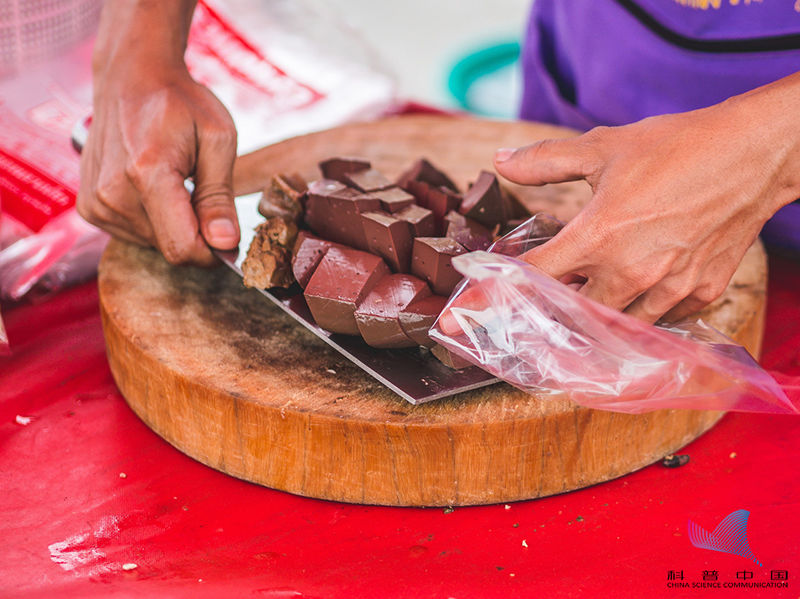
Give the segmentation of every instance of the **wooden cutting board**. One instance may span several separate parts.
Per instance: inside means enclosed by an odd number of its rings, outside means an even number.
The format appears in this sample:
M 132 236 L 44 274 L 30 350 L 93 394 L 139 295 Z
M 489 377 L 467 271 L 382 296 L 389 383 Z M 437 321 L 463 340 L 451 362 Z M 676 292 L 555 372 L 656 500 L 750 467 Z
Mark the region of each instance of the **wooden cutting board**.
M 625 415 L 584 409 L 564 399 L 542 399 L 502 384 L 413 407 L 348 362 L 256 292 L 243 287 L 240 279 L 226 268 L 211 270 L 171 267 L 154 251 L 112 240 L 102 258 L 99 277 L 101 311 L 112 373 L 127 402 L 149 427 L 187 455 L 233 476 L 301 495 L 350 502 L 392 505 L 469 505 L 528 499 L 572 490 L 621 476 L 672 453 L 710 428 L 722 415 L 718 412 L 661 411 L 642 415 Z M 312 179 L 318 159 L 343 154 L 366 156 L 389 175 L 395 175 L 416 157 L 427 156 L 451 173 L 462 186 L 482 168 L 489 168 L 494 148 L 520 145 L 544 137 L 572 135 L 570 131 L 542 125 L 431 117 L 400 117 L 368 124 L 351 125 L 273 145 L 239 160 L 235 176 L 238 194 L 258 190 L 273 172 L 295 170 Z M 758 355 L 763 329 L 767 265 L 761 245 L 751 247 L 725 294 L 704 312 L 703 318 Z M 524 200 L 534 209 L 545 209 L 564 219 L 571 217 L 588 198 L 588 190 L 580 183 L 524 191 Z

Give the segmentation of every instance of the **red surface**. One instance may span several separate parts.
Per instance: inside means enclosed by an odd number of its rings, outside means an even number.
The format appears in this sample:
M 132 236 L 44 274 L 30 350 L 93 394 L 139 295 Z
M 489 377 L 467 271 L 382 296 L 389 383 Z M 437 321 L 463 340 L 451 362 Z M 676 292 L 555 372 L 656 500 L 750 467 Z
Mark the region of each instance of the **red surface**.
M 513 504 L 445 510 L 354 506 L 297 497 L 229 478 L 184 456 L 149 431 L 127 407 L 111 378 L 105 355 L 94 282 L 59 294 L 46 302 L 3 311 L 14 354 L 0 360 L 0 595 L 16 597 L 268 597 L 273 599 L 335 597 L 627 597 L 694 596 L 708 591 L 667 589 L 667 571 L 683 570 L 685 582 L 701 582 L 703 570 L 718 570 L 720 582 L 736 581 L 736 572 L 753 571 L 752 581 L 769 581 L 772 569 L 789 570 L 789 590 L 718 590 L 719 596 L 798 597 L 800 545 L 800 421 L 797 417 L 729 414 L 718 426 L 685 449 L 692 462 L 676 470 L 655 465 L 615 481 L 560 496 Z M 773 258 L 764 364 L 800 375 L 800 263 Z M 763 569 L 741 557 L 694 548 L 687 540 L 688 518 L 710 530 L 727 514 L 740 507 L 751 511 L 748 540 Z M 14 422 L 17 414 L 33 418 L 26 427 Z M 134 571 L 122 571 L 122 563 L 137 563 Z

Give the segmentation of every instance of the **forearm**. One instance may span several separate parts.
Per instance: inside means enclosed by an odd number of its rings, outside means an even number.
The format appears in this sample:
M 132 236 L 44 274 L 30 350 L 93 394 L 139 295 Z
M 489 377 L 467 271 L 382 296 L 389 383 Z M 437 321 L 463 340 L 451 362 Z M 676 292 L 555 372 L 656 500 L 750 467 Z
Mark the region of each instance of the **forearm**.
M 104 6 L 95 49 L 93 65 L 95 78 L 101 78 L 118 64 L 136 60 L 145 65 L 171 67 L 182 67 L 192 16 L 197 0 L 109 0 Z

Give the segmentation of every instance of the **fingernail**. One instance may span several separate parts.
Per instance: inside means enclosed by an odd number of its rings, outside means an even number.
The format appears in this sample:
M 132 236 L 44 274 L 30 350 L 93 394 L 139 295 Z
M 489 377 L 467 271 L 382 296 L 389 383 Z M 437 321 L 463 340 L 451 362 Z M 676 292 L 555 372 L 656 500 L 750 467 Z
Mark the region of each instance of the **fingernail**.
M 515 153 L 516 149 L 514 148 L 501 148 L 496 151 L 495 156 L 495 162 L 503 162 L 507 160 Z
M 236 228 L 231 220 L 223 218 L 219 218 L 209 222 L 207 226 L 207 231 L 210 239 L 207 241 L 217 243 L 224 243 L 234 241 L 237 237 L 237 233 Z

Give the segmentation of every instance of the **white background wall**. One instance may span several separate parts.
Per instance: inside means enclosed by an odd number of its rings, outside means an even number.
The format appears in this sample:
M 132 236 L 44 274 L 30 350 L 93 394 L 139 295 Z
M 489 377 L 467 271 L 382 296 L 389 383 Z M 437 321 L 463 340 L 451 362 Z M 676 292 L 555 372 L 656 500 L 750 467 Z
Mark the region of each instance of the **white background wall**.
M 309 4 L 324 6 L 324 11 L 333 11 L 377 50 L 379 61 L 396 77 L 400 96 L 438 105 L 453 105 L 447 94 L 446 80 L 453 63 L 467 53 L 492 43 L 521 39 L 529 7 L 530 0 L 306 0 Z

